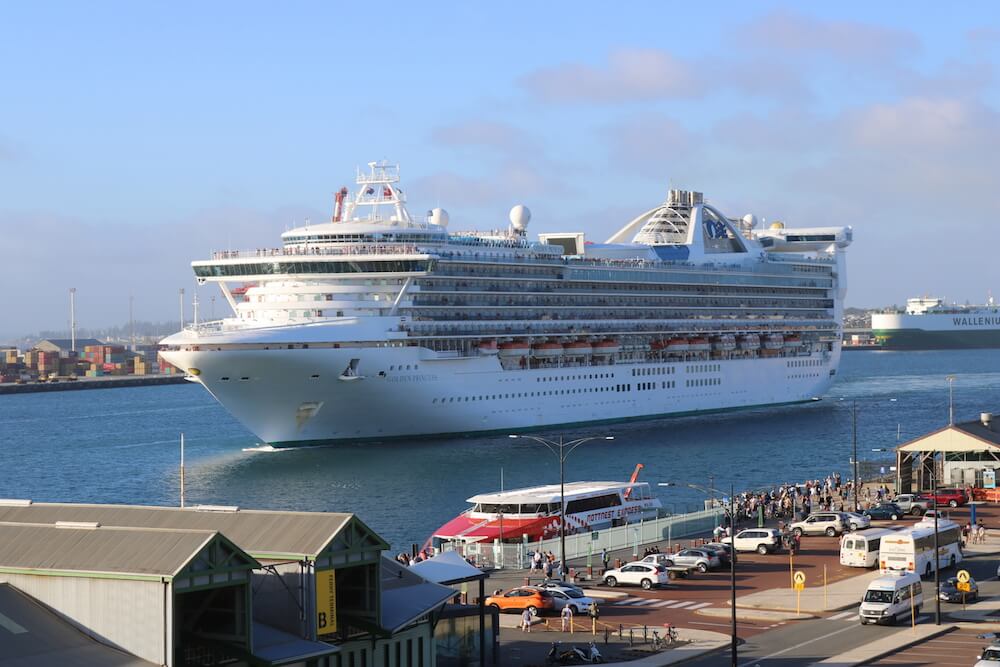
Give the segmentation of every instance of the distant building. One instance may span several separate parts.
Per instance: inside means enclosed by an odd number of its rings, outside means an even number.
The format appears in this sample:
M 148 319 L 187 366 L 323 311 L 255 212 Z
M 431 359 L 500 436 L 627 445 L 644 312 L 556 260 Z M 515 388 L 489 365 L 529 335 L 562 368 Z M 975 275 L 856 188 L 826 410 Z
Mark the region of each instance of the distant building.
M 44 339 L 35 344 L 33 349 L 44 352 L 50 352 L 57 353 L 63 357 L 68 356 L 73 349 L 73 344 L 72 339 Z M 80 353 L 86 346 L 97 346 L 105 344 L 98 339 L 88 338 L 77 338 L 75 350 Z
M 931 487 L 932 466 L 936 466 L 938 473 L 937 486 L 942 487 L 968 487 L 996 489 L 997 470 L 1000 470 L 1000 424 L 996 423 L 992 413 L 982 413 L 979 420 L 954 423 L 905 443 L 897 448 L 897 486 L 902 493 L 929 491 Z

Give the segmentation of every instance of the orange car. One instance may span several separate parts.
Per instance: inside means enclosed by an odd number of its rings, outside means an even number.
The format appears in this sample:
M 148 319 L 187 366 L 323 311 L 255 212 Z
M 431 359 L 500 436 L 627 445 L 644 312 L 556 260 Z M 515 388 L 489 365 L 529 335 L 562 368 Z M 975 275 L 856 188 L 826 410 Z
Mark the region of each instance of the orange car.
M 503 594 L 486 597 L 485 605 L 494 607 L 502 611 L 521 611 L 527 609 L 539 615 L 542 611 L 552 610 L 554 606 L 553 600 L 547 592 L 531 587 L 518 587 L 510 590 Z

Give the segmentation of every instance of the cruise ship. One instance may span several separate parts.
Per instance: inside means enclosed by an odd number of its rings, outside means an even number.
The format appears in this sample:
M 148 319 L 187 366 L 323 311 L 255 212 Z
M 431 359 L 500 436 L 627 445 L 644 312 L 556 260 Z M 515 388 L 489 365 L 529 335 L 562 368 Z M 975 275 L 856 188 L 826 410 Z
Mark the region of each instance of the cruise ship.
M 515 431 L 805 402 L 821 396 L 835 379 L 841 352 L 842 307 L 846 289 L 845 255 L 852 238 L 851 227 L 787 228 L 779 222 L 764 227 L 753 214 L 730 219 L 697 192 L 670 189 L 665 200 L 626 223 L 601 244 L 577 232 L 528 235 L 530 212 L 523 204 L 512 207 L 506 227 L 484 231 L 450 231 L 447 211 L 438 208 L 419 218 L 408 211 L 397 165 L 374 161 L 358 173 L 354 196 L 344 187 L 336 193 L 331 221 L 285 231 L 280 248 L 217 252 L 192 264 L 198 284 L 215 283 L 234 312 L 220 321 L 196 322 L 162 341 L 161 354 L 212 395 L 265 444 L 284 447 L 335 442 Z
M 909 298 L 904 312 L 872 313 L 872 333 L 882 349 L 911 350 L 984 348 L 1000 348 L 1000 309 L 991 296 L 985 305 L 969 305 L 947 304 L 942 298 L 926 297 Z

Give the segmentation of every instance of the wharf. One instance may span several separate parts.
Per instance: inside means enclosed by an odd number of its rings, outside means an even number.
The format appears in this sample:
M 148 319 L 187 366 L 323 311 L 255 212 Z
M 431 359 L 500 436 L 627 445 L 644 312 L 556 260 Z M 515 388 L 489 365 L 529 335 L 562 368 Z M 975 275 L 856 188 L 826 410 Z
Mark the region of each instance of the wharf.
M 83 377 L 76 380 L 61 380 L 57 382 L 29 382 L 24 384 L 8 383 L 0 383 L 0 395 L 76 390 L 99 389 L 144 386 L 181 384 L 187 382 L 182 375 L 150 375 L 148 376 L 119 376 Z

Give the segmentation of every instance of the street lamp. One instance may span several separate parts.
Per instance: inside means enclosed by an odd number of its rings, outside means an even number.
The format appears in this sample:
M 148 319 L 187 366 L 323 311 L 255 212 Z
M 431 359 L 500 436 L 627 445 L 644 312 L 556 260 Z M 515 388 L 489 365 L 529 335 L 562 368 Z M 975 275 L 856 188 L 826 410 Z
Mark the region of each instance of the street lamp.
M 941 622 L 940 591 L 940 559 L 939 546 L 938 523 L 937 486 L 936 452 L 932 452 L 932 457 L 931 459 L 932 505 L 934 513 L 934 548 L 935 554 L 934 558 L 935 562 L 935 624 L 940 626 Z
M 565 581 L 567 566 L 566 560 L 565 531 L 566 524 L 565 481 L 564 468 L 566 457 L 580 445 L 593 440 L 614 440 L 614 436 L 592 436 L 576 439 L 565 443 L 563 438 L 560 434 L 558 442 L 537 436 L 510 434 L 509 438 L 514 439 L 523 438 L 533 440 L 544 445 L 559 458 L 560 469 L 560 578 Z
M 728 506 L 726 512 L 731 532 L 730 548 L 731 552 L 730 557 L 731 619 L 731 667 L 737 667 L 738 661 L 738 652 L 737 648 L 738 642 L 736 608 L 736 564 L 737 552 L 735 548 L 736 522 L 736 516 L 734 487 L 731 483 Z M 724 492 L 712 487 L 704 487 L 694 484 L 686 484 L 687 487 L 708 494 L 718 493 L 725 496 Z M 664 487 L 677 486 L 672 482 L 658 483 L 658 485 Z
M 860 482 L 858 468 L 857 443 L 857 399 L 852 399 L 852 453 L 853 475 L 853 512 L 861 512 L 859 500 Z M 896 402 L 896 398 L 890 398 L 889 402 Z M 839 400 L 843 401 L 844 397 Z

